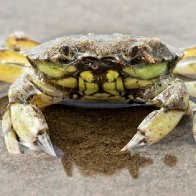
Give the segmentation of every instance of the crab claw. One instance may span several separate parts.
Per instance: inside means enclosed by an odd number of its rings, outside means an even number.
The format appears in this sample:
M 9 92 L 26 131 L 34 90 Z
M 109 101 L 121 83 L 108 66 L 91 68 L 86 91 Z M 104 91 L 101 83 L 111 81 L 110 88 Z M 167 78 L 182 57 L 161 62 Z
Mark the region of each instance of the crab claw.
M 47 133 L 45 131 L 44 133 L 38 136 L 37 143 L 46 153 L 52 156 L 56 156 L 56 154 L 53 147 L 52 143 Z
M 17 140 L 19 140 L 21 144 L 33 150 L 38 150 L 42 149 L 48 154 L 52 156 L 56 156 L 54 149 L 48 134 L 47 132 L 48 130 L 48 126 L 44 117 L 40 110 L 36 106 L 29 104 L 26 105 L 24 104 L 15 103 L 10 105 L 7 111 L 4 115 L 3 117 L 2 126 L 6 143 L 7 148 L 10 153 L 12 154 L 16 154 L 20 153 L 20 149 L 19 151 L 18 148 L 15 144 L 16 143 L 17 145 Z M 13 135 L 15 135 L 18 137 L 13 137 Z
M 189 105 L 189 95 L 186 88 L 184 83 L 179 80 L 175 80 L 171 85 L 167 87 L 164 91 L 159 94 L 153 99 L 154 103 L 159 102 L 161 108 L 158 110 L 156 110 L 147 115 L 145 119 L 141 122 L 137 129 L 138 129 L 137 132 L 131 140 L 121 151 L 128 150 L 134 147 L 143 145 L 148 144 L 148 145 L 153 144 L 159 141 L 168 135 L 176 126 L 179 122 L 183 115 L 187 112 Z
M 173 72 L 175 74 L 183 76 L 187 78 L 195 79 L 196 77 L 196 46 L 190 46 L 192 47 L 188 47 L 183 49 L 184 53 L 184 55 L 182 59 L 183 60 L 181 60 L 177 63 L 176 67 Z
M 192 98 L 196 99 L 196 81 L 187 81 L 189 82 L 185 82 L 186 87 L 189 93 L 190 98 Z
M 14 34 L 9 35 L 5 41 L 4 45 L 10 49 L 17 51 L 25 50 L 31 48 L 35 47 L 35 46 L 39 45 L 39 42 L 27 35 L 23 32 L 17 31 L 13 33 Z
M 145 136 L 143 135 L 139 132 L 134 135 L 134 136 L 127 145 L 123 147 L 120 151 L 125 151 L 131 149 L 135 147 L 139 147 L 140 146 L 145 145 L 144 139 L 145 141 Z
M 176 66 L 176 67 L 173 72 L 174 74 L 183 76 L 187 78 L 195 79 L 196 77 L 196 58 L 194 57 L 188 57 L 190 58 L 186 58 L 180 61 Z

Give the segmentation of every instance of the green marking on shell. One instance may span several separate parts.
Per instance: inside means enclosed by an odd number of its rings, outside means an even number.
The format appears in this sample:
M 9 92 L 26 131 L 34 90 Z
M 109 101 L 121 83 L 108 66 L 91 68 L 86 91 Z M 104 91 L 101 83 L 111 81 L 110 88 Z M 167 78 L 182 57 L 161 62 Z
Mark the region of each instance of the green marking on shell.
M 59 78 L 63 76 L 64 76 L 65 72 L 65 68 L 60 65 L 61 64 L 56 64 L 48 62 L 39 62 L 41 63 L 37 63 L 36 65 L 38 69 L 39 70 L 43 73 L 53 78 Z
M 126 67 L 123 69 L 124 72 L 133 77 L 144 79 L 149 79 L 154 78 L 158 76 L 163 75 L 166 73 L 167 69 L 167 63 L 157 63 L 155 64 L 150 64 L 140 65 L 137 67 L 132 66 Z

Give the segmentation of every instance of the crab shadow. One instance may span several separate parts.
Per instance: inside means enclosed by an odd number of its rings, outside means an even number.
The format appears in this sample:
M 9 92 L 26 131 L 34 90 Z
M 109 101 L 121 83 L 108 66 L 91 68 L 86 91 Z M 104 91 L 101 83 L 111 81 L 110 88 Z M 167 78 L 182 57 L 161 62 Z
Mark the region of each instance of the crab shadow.
M 102 174 L 111 175 L 122 169 L 127 169 L 134 178 L 138 177 L 139 168 L 152 164 L 152 159 L 140 155 L 139 153 L 133 154 L 126 152 L 123 153 L 119 150 L 125 145 L 126 145 L 131 138 L 135 133 L 137 127 L 144 117 L 154 109 L 150 108 L 142 108 L 108 109 L 92 109 L 68 107 L 58 105 L 54 105 L 45 109 L 44 113 L 48 122 L 50 130 L 50 136 L 53 143 L 63 151 L 64 155 L 62 158 L 62 162 L 67 175 L 72 177 L 73 173 L 73 166 L 75 165 L 80 171 L 82 175 L 90 175 Z

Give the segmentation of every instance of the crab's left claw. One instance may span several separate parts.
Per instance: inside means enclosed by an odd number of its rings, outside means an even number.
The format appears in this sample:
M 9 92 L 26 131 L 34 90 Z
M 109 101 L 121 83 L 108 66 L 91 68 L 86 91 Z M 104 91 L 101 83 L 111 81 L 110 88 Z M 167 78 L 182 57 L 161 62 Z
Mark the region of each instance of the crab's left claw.
M 17 141 L 19 141 L 25 146 L 33 150 L 39 150 L 40 148 L 46 152 L 48 154 L 52 156 L 56 156 L 53 146 L 47 132 L 48 130 L 48 126 L 46 122 L 44 117 L 39 109 L 32 105 L 26 105 L 18 103 L 14 103 L 16 104 L 11 104 L 6 112 L 3 117 L 2 126 L 3 131 L 6 145 L 8 150 L 11 154 L 16 154 L 20 153 L 19 142 Z
M 179 80 L 175 80 L 170 86 L 166 88 L 163 92 L 158 95 L 153 99 L 154 103 L 158 106 L 162 106 L 160 110 L 156 110 L 150 113 L 141 123 L 138 127 L 138 131 L 137 132 L 131 140 L 122 150 L 129 150 L 134 147 L 139 146 L 146 144 L 152 144 L 157 142 L 163 138 L 167 135 L 173 130 L 180 120 L 185 113 L 187 112 L 189 103 L 189 96 L 185 86 L 183 82 Z
M 21 144 L 33 150 L 38 150 L 42 149 L 48 154 L 52 156 L 56 156 L 54 149 L 48 134 L 48 126 L 46 120 L 39 107 L 40 107 L 46 104 L 42 104 L 45 100 L 42 100 L 42 93 L 38 90 L 33 82 L 29 80 L 29 76 L 24 74 L 20 77 L 10 86 L 9 93 L 9 103 L 6 111 L 3 116 L 2 123 L 2 128 L 4 135 L 6 145 L 8 151 L 12 154 L 16 154 L 20 153 L 20 144 Z M 51 104 L 54 98 L 50 97 L 52 99 L 46 99 L 47 104 Z

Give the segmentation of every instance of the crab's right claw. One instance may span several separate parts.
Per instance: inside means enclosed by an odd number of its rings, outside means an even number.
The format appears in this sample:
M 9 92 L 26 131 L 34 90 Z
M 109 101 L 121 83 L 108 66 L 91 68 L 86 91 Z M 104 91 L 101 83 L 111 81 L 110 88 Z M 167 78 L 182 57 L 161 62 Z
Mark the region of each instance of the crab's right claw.
M 155 111 L 149 114 L 142 122 L 139 126 L 137 132 L 127 145 L 122 149 L 122 151 L 131 149 L 135 147 L 141 146 L 147 144 L 152 144 L 157 142 L 163 138 L 174 129 L 177 124 L 180 120 L 184 113 L 183 111 L 173 111 L 165 112 L 162 108 L 161 110 Z
M 175 68 L 173 73 L 176 75 L 180 75 L 186 78 L 196 79 L 196 46 L 192 46 L 194 47 L 190 47 L 183 49 L 184 53 L 184 55 L 182 59 L 183 60 L 181 60 L 177 63 L 176 68 Z
M 185 113 L 187 112 L 189 103 L 189 96 L 185 86 L 183 82 L 179 80 L 176 80 L 168 87 L 161 93 L 155 97 L 153 101 L 162 107 L 161 108 L 160 110 L 156 110 L 152 112 L 142 121 L 138 127 L 138 131 L 137 132 L 131 140 L 122 150 L 122 151 L 127 150 L 129 150 L 137 146 L 140 146 L 146 144 L 152 144 L 157 142 L 166 136 L 173 130 L 180 120 Z
M 139 132 L 137 132 L 127 145 L 122 148 L 121 151 L 125 151 L 130 149 L 144 145 L 145 145 L 145 138 L 144 134 L 142 134 Z

